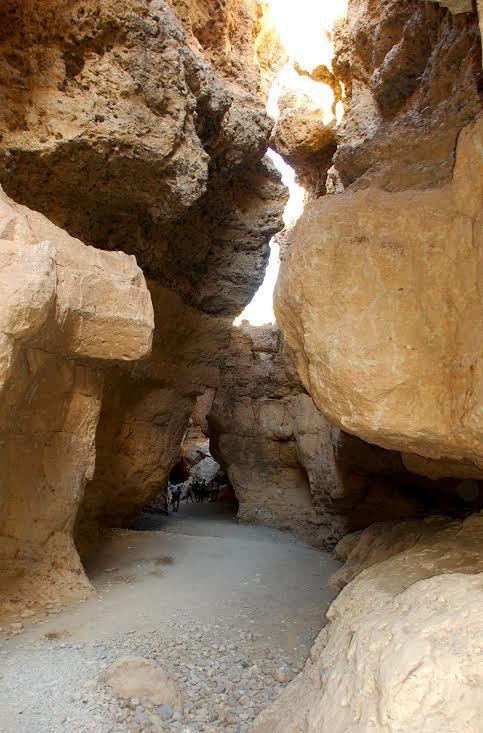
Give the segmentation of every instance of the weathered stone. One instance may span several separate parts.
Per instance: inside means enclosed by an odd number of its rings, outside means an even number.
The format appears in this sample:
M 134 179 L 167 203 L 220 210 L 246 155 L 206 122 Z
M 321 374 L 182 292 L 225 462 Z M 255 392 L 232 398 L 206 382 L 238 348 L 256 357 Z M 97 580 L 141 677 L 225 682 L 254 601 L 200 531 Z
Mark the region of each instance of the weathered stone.
M 346 19 L 336 27 L 334 35 L 335 57 L 333 64 L 336 77 L 346 88 L 344 121 L 334 130 L 339 144 L 333 161 L 343 186 L 357 189 L 376 186 L 389 191 L 400 191 L 411 188 L 423 189 L 448 183 L 451 179 L 457 137 L 463 127 L 472 121 L 481 109 L 478 88 L 481 69 L 481 46 L 476 13 L 453 15 L 435 3 L 412 0 L 401 4 L 385 0 L 350 0 Z
M 73 524 L 86 481 L 93 476 L 95 455 L 94 440 L 103 391 L 102 365 L 113 360 L 135 360 L 150 352 L 153 329 L 153 309 L 144 278 L 134 259 L 121 253 L 107 253 L 88 247 L 68 235 L 39 214 L 14 204 L 0 192 L 0 248 L 3 254 L 0 269 L 2 306 L 0 320 L 1 355 L 0 362 L 0 500 L 2 508 L 0 526 L 0 559 L 2 574 L 2 610 L 9 610 L 14 600 L 21 600 L 27 593 L 44 602 L 57 596 L 78 597 L 90 591 L 90 586 L 83 573 L 72 539 Z
M 429 458 L 463 462 L 481 470 L 483 463 L 481 448 L 481 414 L 477 403 L 481 388 L 477 349 L 481 311 L 477 287 L 478 277 L 477 253 L 481 240 L 481 215 L 482 117 L 461 132 L 452 184 L 440 189 L 389 193 L 376 189 L 330 196 L 310 203 L 293 231 L 290 251 L 282 265 L 276 298 L 276 312 L 287 342 L 294 351 L 300 376 L 319 409 L 330 421 L 374 444 Z
M 306 393 L 296 373 L 294 364 L 276 326 L 253 327 L 242 323 L 241 329 L 235 327 L 218 389 L 208 418 L 212 452 L 225 469 L 239 501 L 239 518 L 244 521 L 262 523 L 292 531 L 315 545 L 331 545 L 346 532 L 367 527 L 371 522 L 422 515 L 429 511 L 440 487 L 407 472 L 399 454 L 367 443 L 329 424 Z M 445 500 L 450 496 L 452 487 L 447 486 Z
M 304 670 L 255 722 L 252 733 L 354 733 L 361 730 L 412 732 L 418 730 L 435 732 L 456 729 L 463 724 L 472 733 L 479 731 L 481 720 L 481 700 L 479 679 L 483 673 L 480 651 L 475 641 L 483 632 L 481 609 L 483 565 L 480 549 L 483 538 L 483 515 L 473 515 L 462 523 L 446 521 L 415 523 L 410 522 L 391 526 L 400 537 L 389 536 L 383 524 L 365 531 L 349 556 L 360 558 L 350 573 L 360 572 L 335 600 L 327 613 L 329 624 L 319 635 Z
M 319 105 L 315 104 L 305 93 L 292 91 L 283 95 L 279 102 L 280 115 L 277 120 L 272 135 L 272 145 L 277 152 L 283 156 L 287 163 L 296 169 L 299 183 L 316 198 L 326 193 L 327 173 L 332 164 L 332 158 L 337 148 L 334 132 L 334 121 L 326 125 L 323 120 L 323 112 Z

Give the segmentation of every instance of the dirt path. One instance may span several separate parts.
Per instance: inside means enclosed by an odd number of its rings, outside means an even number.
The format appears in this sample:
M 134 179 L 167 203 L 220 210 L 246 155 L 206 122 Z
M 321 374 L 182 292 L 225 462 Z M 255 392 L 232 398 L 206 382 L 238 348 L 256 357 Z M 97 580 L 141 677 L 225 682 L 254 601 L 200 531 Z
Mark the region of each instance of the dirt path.
M 287 535 L 264 527 L 237 525 L 222 504 L 181 505 L 179 514 L 165 518 L 145 514 L 140 525 L 160 527 L 154 531 L 117 531 L 106 541 L 89 573 L 99 597 L 51 616 L 14 637 L 3 639 L 0 655 L 0 731 L 7 733 L 45 733 L 155 731 L 191 732 L 204 731 L 247 731 L 253 717 L 302 665 L 332 597 L 326 581 L 337 565 L 327 554 L 307 546 Z M 184 717 L 167 715 L 166 711 L 152 710 L 146 702 L 137 701 L 127 706 L 114 699 L 97 678 L 111 662 L 127 653 L 151 657 L 175 677 L 189 698 Z

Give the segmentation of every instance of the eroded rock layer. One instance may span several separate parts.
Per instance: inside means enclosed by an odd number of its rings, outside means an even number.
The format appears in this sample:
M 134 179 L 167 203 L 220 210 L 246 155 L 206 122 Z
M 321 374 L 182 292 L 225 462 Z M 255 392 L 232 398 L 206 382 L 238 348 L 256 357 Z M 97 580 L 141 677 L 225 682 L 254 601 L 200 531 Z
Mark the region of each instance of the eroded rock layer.
M 282 268 L 277 290 L 276 310 L 284 334 L 295 355 L 301 379 L 322 413 L 346 430 L 384 447 L 444 462 L 449 476 L 455 463 L 467 464 L 470 477 L 482 470 L 481 372 L 479 358 L 481 311 L 478 256 L 481 245 L 481 170 L 483 163 L 483 118 L 479 118 L 461 133 L 452 183 L 437 189 L 388 193 L 374 188 L 327 197 L 309 203 L 291 238 L 291 247 Z
M 460 477 L 454 487 L 463 504 L 472 495 L 475 509 L 481 507 L 482 444 L 481 322 L 480 269 L 483 150 L 483 123 L 478 88 L 481 72 L 481 45 L 474 3 L 446 3 L 349 0 L 347 18 L 336 27 L 332 79 L 345 85 L 344 119 L 330 131 L 337 146 L 325 188 L 319 181 L 328 169 L 311 156 L 296 160 L 304 145 L 293 136 L 305 126 L 317 131 L 309 117 L 297 117 L 295 103 L 282 116 L 278 135 L 282 154 L 294 163 L 312 198 L 295 228 L 283 235 L 283 260 L 276 298 L 276 313 L 303 384 L 324 416 L 343 430 L 395 453 L 407 469 L 430 477 L 436 514 L 441 477 Z M 340 542 L 335 553 L 347 562 L 332 582 L 342 592 L 329 610 L 327 627 L 320 634 L 303 672 L 258 720 L 252 733 L 330 733 L 373 730 L 381 733 L 467 729 L 475 733 L 481 726 L 481 657 L 473 641 L 482 634 L 482 514 L 474 514 L 463 521 L 440 517 L 375 525 Z M 420 484 L 415 493 L 422 499 L 425 490 Z
M 88 480 L 76 526 L 76 540 L 87 554 L 99 526 L 126 525 L 162 487 L 179 455 L 180 446 L 196 397 L 216 385 L 219 364 L 233 319 L 243 308 L 262 279 L 269 253 L 268 240 L 279 228 L 286 195 L 278 175 L 265 155 L 272 125 L 259 98 L 260 78 L 252 43 L 258 21 L 251 1 L 213 7 L 219 15 L 214 26 L 204 4 L 142 0 L 138 2 L 8 0 L 0 9 L 0 95 L 1 99 L 0 176 L 6 191 L 19 202 L 37 209 L 71 234 L 101 250 L 120 250 L 134 255 L 148 278 L 156 322 L 152 353 L 133 365 L 120 365 L 124 353 L 108 354 L 118 360 L 104 370 L 105 391 L 97 400 L 89 436 L 91 444 L 95 435 L 96 457 L 84 474 Z M 138 304 L 134 299 L 125 310 L 140 327 L 144 313 L 135 314 Z M 105 333 L 106 349 L 112 335 Z M 105 318 L 106 332 L 113 325 Z
M 345 533 L 366 527 L 373 522 L 427 514 L 439 506 L 467 512 L 478 503 L 478 487 L 472 501 L 458 495 L 459 482 L 430 481 L 407 471 L 400 454 L 369 444 L 329 423 L 319 411 L 301 383 L 291 356 L 276 326 L 253 327 L 245 323 L 233 331 L 225 365 L 221 371 L 220 382 L 208 418 L 212 452 L 226 470 L 239 501 L 239 518 L 243 521 L 261 523 L 292 531 L 317 546 L 330 546 Z
M 483 601 L 483 559 L 480 552 L 483 539 L 483 515 L 471 515 L 463 523 L 437 518 L 424 521 L 379 525 L 369 529 L 351 544 L 346 539 L 344 554 L 350 567 L 348 578 L 359 573 L 342 591 L 329 609 L 327 626 L 318 637 L 304 671 L 292 681 L 280 698 L 260 716 L 253 728 L 253 733 L 354 733 L 371 729 L 379 733 L 454 730 L 463 725 L 470 731 L 479 731 L 482 710 L 480 681 L 483 671 L 481 654 L 475 641 L 483 632 L 481 605 Z
M 49 222 L 44 216 L 13 203 L 0 191 L 1 301 L 0 346 L 0 510 L 0 612 L 28 596 L 45 601 L 58 597 L 77 597 L 89 590 L 72 538 L 73 526 L 86 481 L 93 476 L 95 458 L 95 436 L 103 392 L 103 365 L 115 360 L 135 360 L 150 352 L 153 328 L 153 309 L 144 278 L 133 257 L 120 253 L 106 253 L 86 246 Z

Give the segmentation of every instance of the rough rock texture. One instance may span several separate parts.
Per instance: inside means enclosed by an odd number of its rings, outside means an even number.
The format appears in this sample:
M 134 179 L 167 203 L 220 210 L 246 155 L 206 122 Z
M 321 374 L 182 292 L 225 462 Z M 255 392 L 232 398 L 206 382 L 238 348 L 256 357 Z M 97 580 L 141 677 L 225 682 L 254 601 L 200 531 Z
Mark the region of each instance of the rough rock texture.
M 454 14 L 471 12 L 473 8 L 472 0 L 432 0 L 448 8 Z
M 325 125 L 320 106 L 314 103 L 306 93 L 291 91 L 284 94 L 279 101 L 280 115 L 277 120 L 272 134 L 271 145 L 297 173 L 298 181 L 311 196 L 318 197 L 326 194 L 327 175 L 337 148 L 334 129 L 335 121 Z
M 276 297 L 276 315 L 306 389 L 326 419 L 348 432 L 392 451 L 408 470 L 431 477 L 433 506 L 448 488 L 465 503 L 467 497 L 481 508 L 482 442 L 479 269 L 478 250 L 481 246 L 481 221 L 483 142 L 478 85 L 481 73 L 481 48 L 476 13 L 463 3 L 443 3 L 453 12 L 429 2 L 349 0 L 348 15 L 335 29 L 334 77 L 345 86 L 344 119 L 332 130 L 337 146 L 325 188 L 308 185 L 308 195 L 334 194 L 309 203 L 295 228 L 283 235 L 283 259 Z M 483 515 L 473 515 L 462 522 L 443 518 L 376 524 L 355 536 L 348 535 L 337 547 L 336 555 L 348 562 L 333 580 L 338 589 L 348 583 L 328 612 L 329 623 L 314 646 L 304 671 L 257 721 L 252 733 L 354 733 L 362 731 L 392 732 L 477 730 L 481 729 L 483 668 L 478 640 L 482 635 Z M 300 130 L 310 122 L 297 115 L 290 120 L 293 130 Z M 291 158 L 302 181 L 307 178 L 305 161 L 301 164 Z M 453 487 L 435 480 L 448 476 L 460 477 Z M 314 163 L 313 180 L 328 167 Z M 423 500 L 425 488 L 421 483 L 414 491 Z
M 26 593 L 40 594 L 45 602 L 59 595 L 76 597 L 87 592 L 90 587 L 83 573 L 72 539 L 73 524 L 86 482 L 93 475 L 95 455 L 94 440 L 103 391 L 103 364 L 113 360 L 135 360 L 150 352 L 153 328 L 153 309 L 144 278 L 133 257 L 96 250 L 71 237 L 39 214 L 15 204 L 0 190 L 1 306 L 0 333 L 0 554 L 1 586 L 0 610 L 7 610 Z
M 454 487 L 449 483 L 428 481 L 407 471 L 399 454 L 367 443 L 329 424 L 317 409 L 298 378 L 294 364 L 276 326 L 253 327 L 243 323 L 241 328 L 234 328 L 226 363 L 221 373 L 221 384 L 216 393 L 208 419 L 212 453 L 225 469 L 237 495 L 240 520 L 261 523 L 292 531 L 315 545 L 330 545 L 345 533 L 367 527 L 371 522 L 421 515 L 430 511 L 437 502 L 454 504 Z M 462 497 L 458 509 L 465 510 Z M 468 500 L 466 510 L 474 505 Z
M 303 383 L 324 415 L 342 428 L 380 446 L 445 462 L 450 476 L 456 461 L 470 467 L 469 476 L 475 476 L 483 468 L 481 403 L 481 372 L 479 361 L 481 305 L 478 293 L 478 249 L 481 245 L 481 167 L 483 163 L 483 118 L 479 118 L 461 133 L 452 183 L 441 188 L 390 193 L 374 188 L 327 197 L 310 203 L 293 231 L 289 253 L 283 263 L 277 288 L 276 313 L 289 346 L 293 349 Z
M 300 393 L 301 385 L 290 362 L 284 362 L 278 329 L 272 326 L 257 328 L 242 324 L 242 328 L 235 328 L 221 379 L 222 385 L 217 391 L 208 418 L 211 452 L 224 468 L 235 491 L 239 504 L 239 518 L 243 521 L 267 524 L 283 529 L 290 529 L 309 538 L 316 543 L 319 530 L 312 505 L 309 482 L 297 456 L 296 443 L 293 434 L 293 418 L 290 413 L 294 398 Z
M 78 539 L 93 524 L 128 524 L 164 483 L 179 454 L 179 448 L 196 396 L 216 385 L 218 364 L 234 316 L 243 309 L 262 279 L 269 253 L 268 240 L 280 227 L 286 194 L 270 161 L 264 158 L 272 126 L 258 97 L 258 71 L 251 39 L 258 28 L 252 0 L 241 3 L 172 2 L 174 10 L 163 0 L 76 2 L 46 0 L 8 0 L 0 9 L 0 90 L 2 133 L 0 144 L 0 175 L 7 192 L 22 203 L 34 206 L 70 233 L 99 248 L 134 253 L 149 282 L 155 313 L 155 334 L 152 356 L 133 368 L 114 367 L 106 376 L 106 390 L 96 437 L 97 462 L 93 481 L 88 485 L 77 527 Z
M 346 20 L 337 27 L 334 35 L 335 47 L 334 71 L 338 80 L 344 83 L 347 95 L 344 120 L 336 129 L 338 148 L 334 161 L 343 186 L 362 189 L 374 185 L 389 191 L 399 191 L 410 188 L 420 189 L 448 183 L 451 178 L 457 137 L 461 129 L 475 118 L 481 108 L 478 90 L 481 73 L 481 45 L 476 12 L 455 15 L 431 2 L 383 0 L 350 0 Z
M 260 10 L 258 0 L 190 0 L 168 0 L 170 4 L 188 32 L 196 40 L 195 47 L 201 48 L 204 55 L 226 80 L 236 85 L 240 85 L 256 96 L 260 96 L 261 88 L 260 70 L 254 50 L 258 42 L 258 35 L 260 31 L 259 18 Z
M 482 658 L 478 641 L 483 633 L 483 560 L 481 554 L 483 538 L 483 518 L 482 514 L 471 516 L 462 523 L 439 519 L 417 523 L 411 522 L 372 528 L 364 532 L 349 556 L 350 572 L 346 580 L 359 572 L 333 603 L 327 615 L 329 622 L 316 641 L 304 670 L 286 689 L 274 704 L 261 714 L 255 723 L 251 733 L 352 733 L 366 731 L 411 733 L 422 730 L 434 733 L 464 729 L 476 733 L 481 729 L 482 702 L 481 698 Z
M 0 145 L 0 170 L 6 191 L 18 200 L 39 209 L 57 223 L 92 245 L 135 253 L 144 272 L 205 310 L 235 314 L 242 309 L 254 288 L 260 283 L 268 253 L 268 239 L 278 227 L 284 195 L 274 171 L 260 162 L 267 148 L 271 125 L 260 101 L 241 85 L 228 82 L 218 74 L 164 0 L 133 3 L 108 0 L 78 4 L 33 0 L 10 0 L 2 6 L 2 108 L 4 133 Z

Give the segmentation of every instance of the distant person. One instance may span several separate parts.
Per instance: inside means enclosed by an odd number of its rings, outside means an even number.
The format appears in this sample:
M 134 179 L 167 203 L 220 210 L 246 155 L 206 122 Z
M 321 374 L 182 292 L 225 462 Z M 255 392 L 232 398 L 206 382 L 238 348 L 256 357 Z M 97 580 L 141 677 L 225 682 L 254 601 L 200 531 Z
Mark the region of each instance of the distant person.
M 200 491 L 199 489 L 200 496 L 200 500 L 202 503 L 204 499 L 207 494 L 207 486 L 205 480 L 202 480 L 200 484 Z
M 211 485 L 210 492 L 210 501 L 213 502 L 218 500 L 219 486 L 217 482 L 213 481 Z
M 178 512 L 181 496 L 181 489 L 177 486 L 176 486 L 172 488 L 171 493 L 171 503 L 174 512 Z
M 188 499 L 192 502 L 194 501 L 192 484 L 188 483 L 185 494 L 184 498 L 187 503 Z

